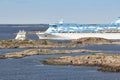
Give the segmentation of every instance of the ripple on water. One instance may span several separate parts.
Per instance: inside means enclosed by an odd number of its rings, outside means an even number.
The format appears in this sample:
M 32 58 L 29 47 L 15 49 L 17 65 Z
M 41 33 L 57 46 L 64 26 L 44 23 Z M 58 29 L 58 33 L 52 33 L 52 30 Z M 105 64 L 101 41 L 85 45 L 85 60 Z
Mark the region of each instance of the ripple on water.
M 17 59 L 1 59 L 0 62 L 0 80 L 119 80 L 120 78 L 120 73 L 112 73 L 108 72 L 102 73 L 104 72 L 99 72 L 95 69 L 97 69 L 97 67 L 92 67 L 76 66 L 70 66 L 72 65 L 66 66 L 58 66 L 48 65 L 44 65 L 39 61 L 50 57 L 52 58 L 54 57 L 67 56 L 71 56 L 82 55 L 78 53 L 75 54 L 62 54 L 56 55 L 58 54 L 50 55 L 42 55 L 28 56 L 23 58 Z M 112 51 L 119 51 L 118 48 L 120 47 L 119 45 L 115 45 L 112 47 L 114 47 L 112 50 L 111 47 L 111 46 L 104 45 L 104 47 L 108 47 L 106 48 L 107 49 L 103 48 L 104 51 L 108 51 L 109 48 Z M 2 51 L 5 53 L 14 51 L 18 51 L 14 49 L 0 49 L 0 53 Z M 102 50 L 101 46 L 90 46 L 92 47 L 87 47 L 86 49 L 88 48 L 93 49 L 100 50 L 98 49 Z M 81 53 L 84 54 L 91 54 L 89 53 Z

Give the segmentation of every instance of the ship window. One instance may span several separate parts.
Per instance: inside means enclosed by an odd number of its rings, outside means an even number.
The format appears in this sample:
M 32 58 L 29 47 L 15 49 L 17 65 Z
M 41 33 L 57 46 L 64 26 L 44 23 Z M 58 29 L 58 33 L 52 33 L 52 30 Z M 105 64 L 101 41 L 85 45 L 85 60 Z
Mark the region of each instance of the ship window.
M 47 37 L 47 35 L 44 36 Z
M 53 27 L 57 27 L 57 25 L 53 25 Z

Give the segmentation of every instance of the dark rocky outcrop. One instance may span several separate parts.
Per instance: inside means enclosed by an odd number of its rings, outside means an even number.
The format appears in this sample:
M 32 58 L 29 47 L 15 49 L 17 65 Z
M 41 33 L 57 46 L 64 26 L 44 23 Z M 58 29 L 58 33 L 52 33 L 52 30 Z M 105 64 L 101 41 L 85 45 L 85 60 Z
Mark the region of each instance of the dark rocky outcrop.
M 84 45 L 88 45 L 101 44 L 111 44 L 112 42 L 112 41 L 107 39 L 95 37 L 88 37 L 84 38 L 81 38 L 76 40 L 72 40 L 71 43 L 74 44 L 81 45 L 79 44 Z
M 0 58 L 1 59 L 6 59 L 5 55 L 2 55 L 1 53 Z
M 116 67 L 112 66 L 104 66 L 100 68 L 99 67 L 98 71 L 106 72 L 110 71 L 108 72 L 120 72 L 120 66 L 114 66 Z

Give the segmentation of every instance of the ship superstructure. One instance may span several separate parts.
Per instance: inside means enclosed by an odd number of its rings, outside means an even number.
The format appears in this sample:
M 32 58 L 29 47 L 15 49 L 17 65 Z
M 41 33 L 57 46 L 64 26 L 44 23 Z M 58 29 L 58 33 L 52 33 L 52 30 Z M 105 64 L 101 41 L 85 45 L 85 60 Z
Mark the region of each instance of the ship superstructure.
M 54 39 L 58 40 L 56 39 L 64 40 L 77 39 L 85 37 L 97 37 L 109 39 L 120 39 L 120 17 L 117 18 L 109 24 L 79 24 L 71 23 L 67 23 L 59 22 L 61 23 L 50 24 L 48 29 L 44 32 L 43 33 L 39 32 L 37 34 L 40 40 L 41 39 Z
M 27 39 L 26 36 L 26 32 L 23 30 L 19 30 L 19 32 L 18 32 L 16 37 L 14 38 L 17 40 L 26 40 Z

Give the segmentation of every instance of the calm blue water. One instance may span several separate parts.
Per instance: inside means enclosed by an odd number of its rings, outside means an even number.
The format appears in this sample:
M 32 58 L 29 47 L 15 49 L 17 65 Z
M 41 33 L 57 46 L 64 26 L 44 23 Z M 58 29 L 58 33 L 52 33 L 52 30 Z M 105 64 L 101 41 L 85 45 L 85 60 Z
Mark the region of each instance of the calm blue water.
M 39 61 L 46 59 L 46 58 L 50 58 L 64 56 L 73 56 L 87 54 L 91 54 L 89 53 L 77 53 L 75 54 L 70 54 L 48 55 L 42 55 L 30 56 L 18 59 L 1 59 L 0 62 L 0 80 L 120 80 L 120 73 L 112 73 L 108 72 L 102 73 L 104 72 L 99 72 L 95 69 L 97 69 L 97 67 L 93 67 L 75 66 L 56 66 L 48 65 L 44 65 Z M 103 50 L 104 52 L 111 53 L 120 53 L 120 45 L 102 45 L 97 46 L 92 46 L 82 47 L 82 48 L 94 50 Z M 11 31 L 5 32 L 1 32 L 0 39 L 8 39 L 8 36 L 11 38 L 13 37 L 11 36 L 9 36 L 10 34 L 8 33 L 17 32 L 17 29 L 16 31 L 12 31 L 14 28 L 11 29 L 9 26 L 9 30 Z M 10 52 L 21 51 L 25 49 L 0 49 L 0 54 L 4 54 Z M 80 47 L 76 48 L 79 49 L 79 48 Z M 34 26 L 33 29 L 34 31 Z M 62 48 L 57 48 L 60 49 Z M 73 48 L 68 48 L 71 49 Z M 40 29 L 39 27 L 38 29 Z M 3 36 L 4 35 L 6 36 Z
M 48 25 L 37 25 L 23 26 L 14 26 L 16 25 L 12 26 L 7 26 L 3 25 L 5 26 L 0 25 L 0 40 L 14 39 L 16 35 L 12 33 L 16 33 L 20 30 L 31 31 L 46 30 L 48 27 Z M 28 35 L 26 36 L 30 39 L 38 39 L 37 35 Z

